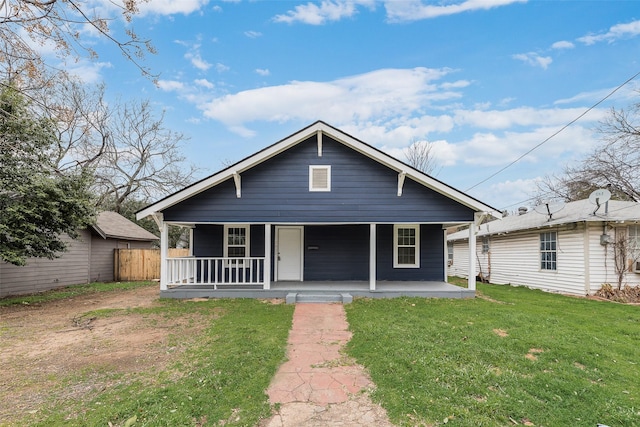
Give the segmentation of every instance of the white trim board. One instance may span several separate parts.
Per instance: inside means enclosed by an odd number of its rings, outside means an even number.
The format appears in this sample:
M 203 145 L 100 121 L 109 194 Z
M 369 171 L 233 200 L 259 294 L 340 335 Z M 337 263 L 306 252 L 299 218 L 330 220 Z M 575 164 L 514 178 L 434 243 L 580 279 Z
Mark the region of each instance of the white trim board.
M 497 218 L 501 218 L 501 213 L 496 209 L 477 200 L 466 194 L 435 179 L 365 143 L 321 121 L 317 121 L 313 124 L 221 171 L 210 176 L 163 199 L 140 210 L 135 216 L 139 220 L 174 205 L 214 186 L 263 162 L 281 153 L 307 139 L 320 133 L 327 135 L 339 142 L 391 169 L 398 173 L 405 173 L 407 177 L 477 212 L 485 212 Z

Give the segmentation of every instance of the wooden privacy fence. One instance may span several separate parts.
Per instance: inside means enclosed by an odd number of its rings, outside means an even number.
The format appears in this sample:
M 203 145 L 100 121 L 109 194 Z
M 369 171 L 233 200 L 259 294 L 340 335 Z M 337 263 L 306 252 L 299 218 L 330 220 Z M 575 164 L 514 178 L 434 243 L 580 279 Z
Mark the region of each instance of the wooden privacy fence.
M 114 281 L 121 281 L 155 280 L 160 278 L 160 249 L 114 249 Z M 181 249 L 169 248 L 168 257 L 180 257 L 189 255 L 189 249 Z

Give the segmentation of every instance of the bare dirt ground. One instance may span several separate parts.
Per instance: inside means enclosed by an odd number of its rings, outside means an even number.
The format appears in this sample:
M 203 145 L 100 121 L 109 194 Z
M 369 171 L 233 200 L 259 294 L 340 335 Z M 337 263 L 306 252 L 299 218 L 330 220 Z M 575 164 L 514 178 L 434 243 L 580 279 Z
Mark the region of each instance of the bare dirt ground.
M 97 293 L 49 303 L 6 307 L 0 307 L 0 426 L 19 426 L 24 417 L 42 411 L 42 407 L 53 400 L 89 401 L 106 389 L 145 373 L 164 371 L 173 359 L 189 346 L 189 336 L 198 337 L 200 325 L 207 323 L 198 320 L 197 314 L 166 320 L 161 315 L 136 313 L 126 310 L 138 307 L 152 307 L 158 304 L 158 286 L 150 286 L 127 291 Z M 347 402 L 330 405 L 316 405 L 307 403 L 283 405 L 275 419 L 265 420 L 260 425 L 288 426 L 303 413 L 315 422 L 306 421 L 309 426 L 340 426 L 389 425 L 384 410 L 372 403 L 366 393 L 352 396 Z M 92 312 L 104 309 L 116 309 L 107 316 L 93 316 Z M 181 336 L 179 345 L 172 337 Z
M 51 398 L 64 399 L 82 399 L 91 397 L 113 384 L 139 372 L 152 372 L 162 369 L 172 357 L 183 349 L 170 346 L 169 336 L 189 326 L 191 330 L 199 322 L 190 322 L 186 319 L 168 324 L 159 316 L 126 312 L 127 308 L 142 307 L 151 307 L 159 301 L 157 285 L 128 291 L 108 292 L 81 296 L 71 299 L 35 305 L 0 307 L 0 425 L 13 425 L 26 414 L 35 413 Z M 124 309 L 106 317 L 92 317 L 90 312 L 102 309 Z M 73 378 L 76 373 L 83 373 L 76 382 Z M 66 386 L 61 388 L 61 382 L 66 382 Z

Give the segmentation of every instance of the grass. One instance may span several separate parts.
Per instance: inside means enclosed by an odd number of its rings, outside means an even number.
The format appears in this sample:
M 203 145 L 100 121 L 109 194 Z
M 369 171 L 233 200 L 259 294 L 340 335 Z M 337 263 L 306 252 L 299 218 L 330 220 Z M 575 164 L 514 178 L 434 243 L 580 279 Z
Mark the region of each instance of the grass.
M 99 292 L 106 292 L 133 289 L 148 286 L 153 282 L 95 282 L 93 283 L 64 287 L 40 293 L 0 298 L 0 306 L 25 305 L 41 304 L 46 302 L 62 300 L 88 294 Z
M 640 338 L 640 307 L 568 297 L 522 288 L 477 284 L 481 298 L 462 300 L 405 298 L 391 300 L 379 299 L 358 299 L 346 306 L 349 324 L 354 334 L 347 351 L 368 369 L 376 386 L 372 397 L 386 408 L 392 421 L 398 425 L 508 426 L 512 425 L 559 426 L 594 426 L 598 423 L 614 426 L 640 425 L 640 359 L 638 349 Z
M 271 407 L 265 391 L 278 367 L 285 359 L 287 337 L 291 324 L 293 306 L 269 303 L 251 299 L 233 299 L 192 302 L 164 299 L 154 307 L 119 310 L 95 310 L 85 314 L 91 317 L 104 317 L 133 314 L 156 319 L 161 318 L 163 323 L 175 321 L 193 324 L 194 319 L 207 324 L 197 332 L 171 336 L 169 345 L 186 348 L 168 367 L 160 372 L 149 370 L 131 377 L 107 372 L 76 372 L 60 379 L 60 389 L 51 391 L 50 402 L 36 414 L 26 417 L 22 425 L 39 426 L 218 426 L 255 426 L 262 419 L 271 415 Z M 102 384 L 106 377 L 113 385 L 85 400 L 60 397 L 64 391 L 75 384 L 91 383 L 92 376 L 100 375 Z

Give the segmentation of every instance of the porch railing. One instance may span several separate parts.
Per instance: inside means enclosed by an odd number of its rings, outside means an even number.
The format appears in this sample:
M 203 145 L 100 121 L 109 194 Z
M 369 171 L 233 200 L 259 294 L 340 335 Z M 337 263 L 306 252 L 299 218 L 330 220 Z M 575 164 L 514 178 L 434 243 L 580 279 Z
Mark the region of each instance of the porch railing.
M 167 258 L 167 285 L 213 285 L 215 290 L 220 285 L 264 285 L 264 257 L 231 258 L 209 257 L 180 257 L 178 258 Z

